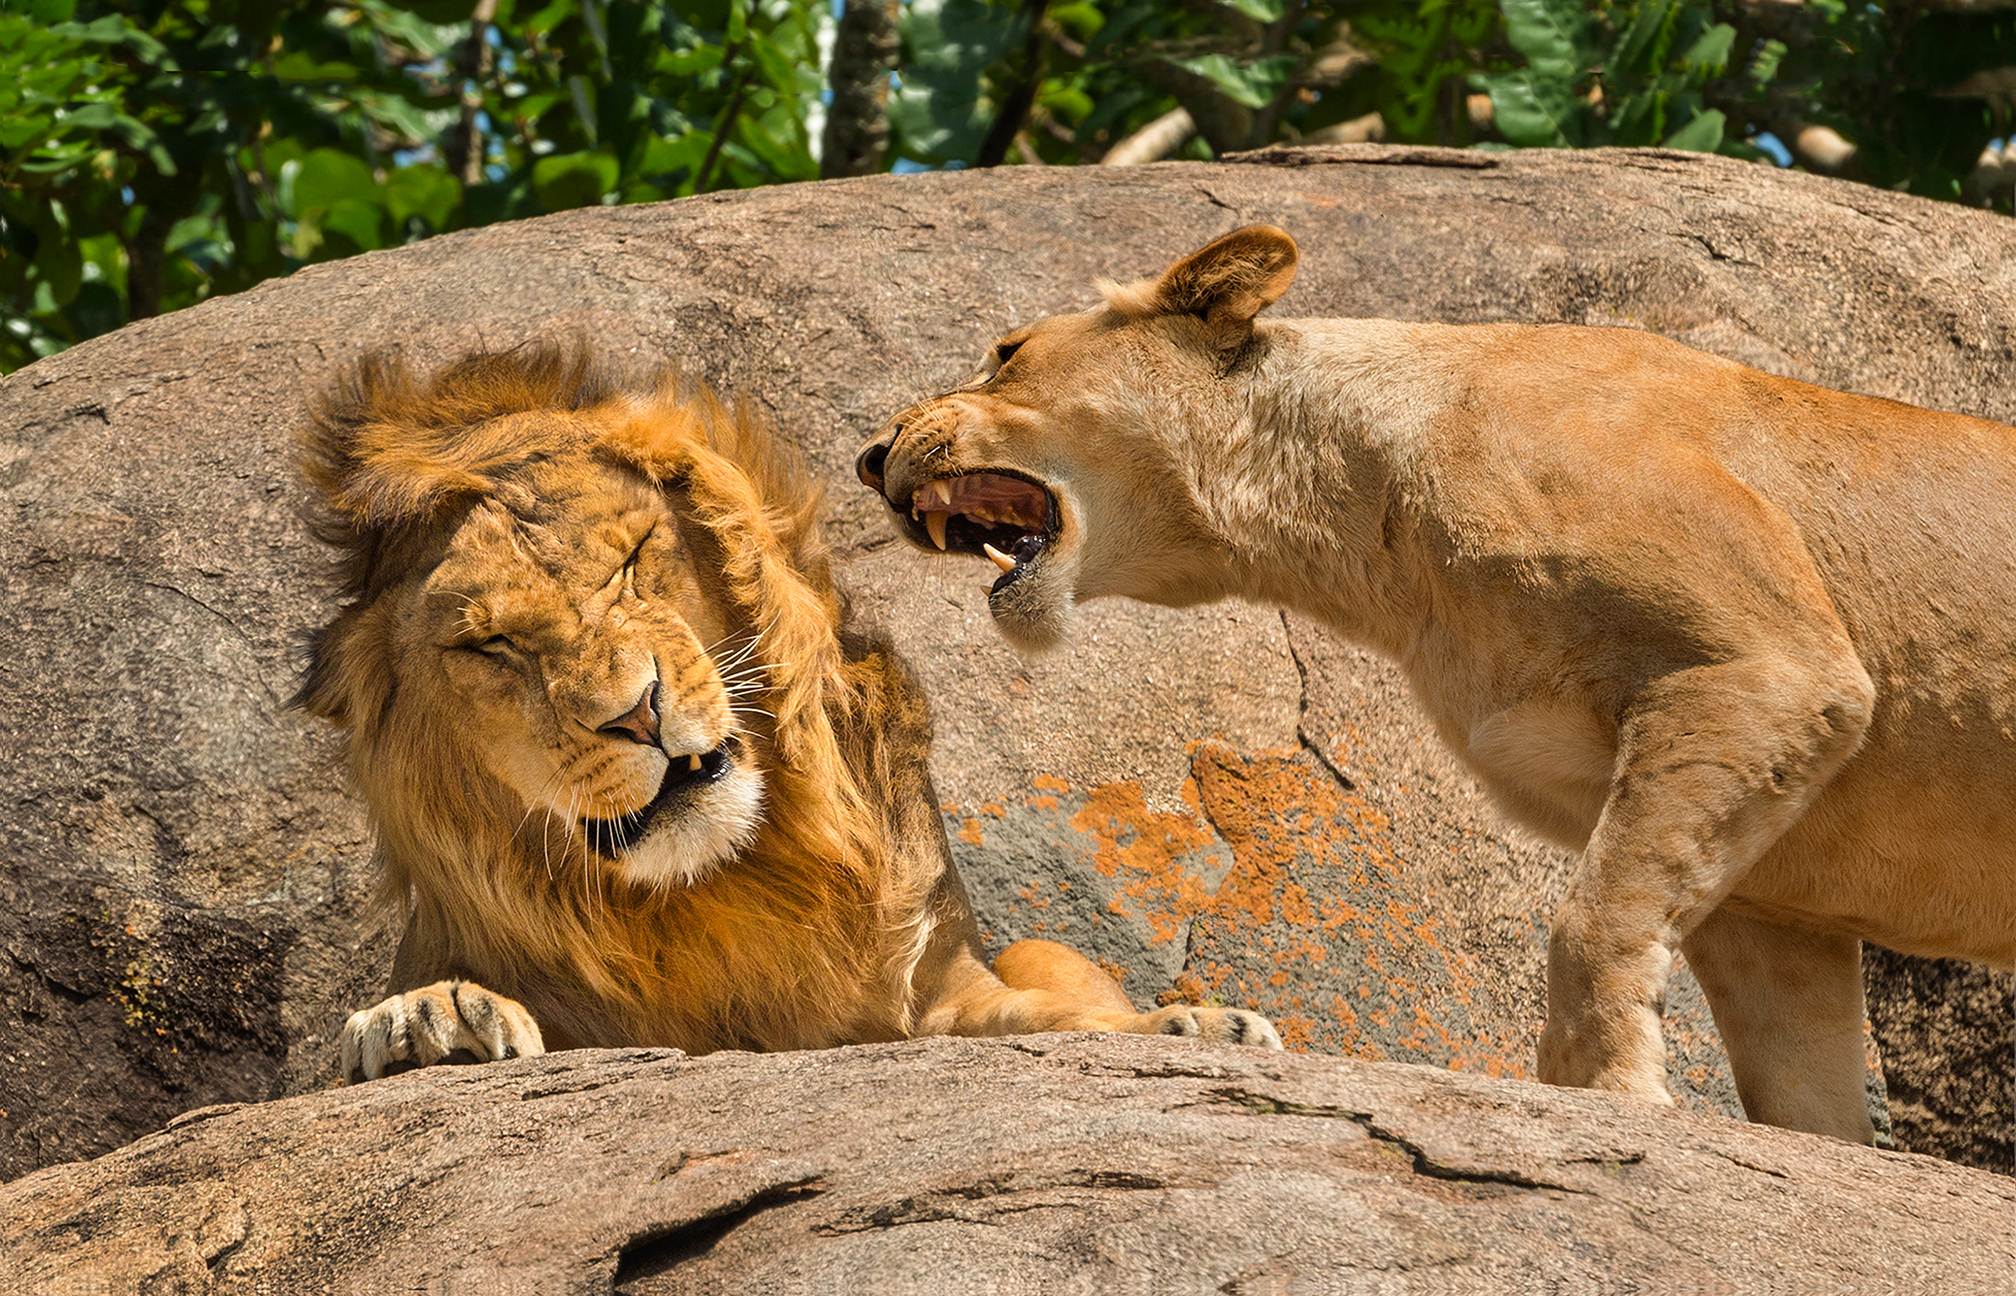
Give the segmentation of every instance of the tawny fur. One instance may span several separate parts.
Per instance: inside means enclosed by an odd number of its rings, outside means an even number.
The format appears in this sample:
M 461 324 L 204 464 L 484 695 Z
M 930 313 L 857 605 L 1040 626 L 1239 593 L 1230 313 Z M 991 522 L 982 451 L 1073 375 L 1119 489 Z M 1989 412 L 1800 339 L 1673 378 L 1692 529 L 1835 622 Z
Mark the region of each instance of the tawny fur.
M 999 628 L 1032 648 L 1059 643 L 1077 601 L 1116 594 L 1179 606 L 1239 595 L 1302 610 L 1396 661 L 1443 738 L 1515 822 L 1583 856 L 1553 930 L 1542 1077 L 1668 1101 L 1658 1019 L 1673 950 L 1682 948 L 1708 994 L 1749 1114 L 1769 1122 L 1865 1140 L 1859 941 L 2010 966 L 2016 941 L 2016 428 L 1778 379 L 1640 331 L 1555 326 L 1447 326 L 1376 320 L 1254 320 L 1291 281 L 1297 252 L 1283 232 L 1253 226 L 1184 258 L 1158 279 L 1108 289 L 1104 308 L 1044 320 L 1004 337 L 978 382 L 903 410 L 863 451 L 860 474 L 902 512 L 933 478 L 1004 469 L 1048 484 L 1062 525 L 1042 557 L 991 599 Z
M 923 1030 L 984 1034 L 1050 1028 L 1169 1030 L 1263 1040 L 1272 1030 L 1248 1013 L 1135 1013 L 1105 975 L 1072 951 L 1041 941 L 1014 947 L 1023 985 L 1005 983 L 985 968 L 924 771 L 929 724 L 918 692 L 885 645 L 848 636 L 817 524 L 818 498 L 793 457 L 747 410 L 727 408 L 702 388 L 667 379 L 626 391 L 580 350 L 532 347 L 472 357 L 426 378 L 383 356 L 359 363 L 317 406 L 304 467 L 319 500 L 318 532 L 340 551 L 345 606 L 316 639 L 300 702 L 345 730 L 352 776 L 372 812 L 388 897 L 408 918 L 390 1000 L 355 1015 L 344 1033 L 347 1067 L 363 1076 L 463 1049 L 488 1057 L 587 1044 L 782 1049 L 901 1037 Z M 639 872 L 641 852 L 605 854 L 584 826 L 643 806 L 674 758 L 736 743 L 745 792 L 695 820 L 673 874 Z M 639 744 L 605 723 L 634 708 L 645 679 L 663 714 L 655 744 Z

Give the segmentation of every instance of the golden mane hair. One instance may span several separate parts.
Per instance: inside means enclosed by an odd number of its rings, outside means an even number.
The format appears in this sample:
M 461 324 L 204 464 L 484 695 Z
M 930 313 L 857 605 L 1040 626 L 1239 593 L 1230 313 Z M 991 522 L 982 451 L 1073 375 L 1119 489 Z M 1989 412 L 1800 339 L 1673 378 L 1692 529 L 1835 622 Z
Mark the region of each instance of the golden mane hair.
M 343 606 L 313 640 L 297 703 L 346 731 L 352 774 L 371 810 L 390 900 L 410 915 L 398 976 L 470 976 L 526 999 L 555 1044 L 798 1047 L 903 1034 L 909 1027 L 908 977 L 929 935 L 933 877 L 906 876 L 895 843 L 911 820 L 905 797 L 929 805 L 920 769 L 929 735 L 923 709 L 899 663 L 880 646 L 843 643 L 842 610 L 818 527 L 819 497 L 793 453 L 745 406 L 728 407 L 704 387 L 669 375 L 626 385 L 581 346 L 534 345 L 473 355 L 423 378 L 392 355 L 369 356 L 351 368 L 313 408 L 302 468 L 317 497 L 315 531 L 338 550 Z M 398 591 L 433 568 L 457 522 L 479 501 L 522 502 L 530 465 L 547 472 L 577 459 L 586 475 L 616 464 L 656 484 L 714 548 L 729 623 L 761 635 L 769 713 L 743 731 L 769 789 L 755 841 L 696 885 L 651 890 L 621 881 L 584 849 L 555 860 L 519 797 L 483 773 L 464 744 L 485 740 L 442 721 L 445 700 L 429 694 L 426 673 L 399 671 L 392 613 Z

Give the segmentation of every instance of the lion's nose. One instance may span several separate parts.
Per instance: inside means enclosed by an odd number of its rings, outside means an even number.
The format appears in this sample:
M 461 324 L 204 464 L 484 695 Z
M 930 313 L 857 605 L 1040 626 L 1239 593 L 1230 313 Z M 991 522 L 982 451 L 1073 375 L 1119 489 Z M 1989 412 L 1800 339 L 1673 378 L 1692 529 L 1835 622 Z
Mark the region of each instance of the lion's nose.
M 902 429 L 897 424 L 875 439 L 861 451 L 856 462 L 857 475 L 864 485 L 880 493 L 883 487 L 884 471 L 890 450 Z
M 660 734 L 660 715 L 658 709 L 659 683 L 654 681 L 630 710 L 617 718 L 598 727 L 598 732 L 618 737 L 626 737 L 639 744 L 657 746 Z

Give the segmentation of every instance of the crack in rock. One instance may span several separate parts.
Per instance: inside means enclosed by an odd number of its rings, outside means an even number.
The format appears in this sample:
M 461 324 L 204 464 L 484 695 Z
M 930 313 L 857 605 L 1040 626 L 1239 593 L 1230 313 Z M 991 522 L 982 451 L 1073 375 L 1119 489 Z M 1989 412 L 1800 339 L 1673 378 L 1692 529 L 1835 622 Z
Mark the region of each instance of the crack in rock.
M 1296 736 L 1300 748 L 1311 755 L 1346 792 L 1354 792 L 1358 789 L 1355 781 L 1339 767 L 1309 732 L 1307 720 L 1310 709 L 1309 669 L 1297 646 L 1294 632 L 1286 611 L 1281 611 L 1279 615 L 1292 663 L 1297 671 L 1300 689 L 1297 715 Z
M 723 1238 L 763 1212 L 815 1197 L 828 1187 L 819 1175 L 807 1175 L 796 1179 L 770 1183 L 719 1203 L 699 1215 L 669 1224 L 642 1229 L 618 1246 L 609 1290 L 619 1296 L 641 1280 L 661 1276 L 712 1251 Z
M 988 1225 L 999 1216 L 1049 1208 L 1069 1207 L 1083 1203 L 1079 1193 L 1149 1191 L 1201 1186 L 1128 1171 L 1103 1170 L 1026 1180 L 1014 1174 L 998 1176 L 971 1184 L 941 1189 L 869 1208 L 852 1209 L 831 1222 L 814 1225 L 811 1231 L 826 1237 L 894 1228 L 914 1224 L 952 1221 Z M 987 1203 L 981 1211 L 963 1209 L 959 1203 Z
M 1379 1123 L 1373 1113 L 1320 1104 L 1303 1104 L 1237 1088 L 1221 1088 L 1208 1091 L 1209 1099 L 1242 1107 L 1258 1115 L 1281 1115 L 1347 1120 L 1359 1126 L 1372 1139 L 1394 1147 L 1408 1156 L 1414 1172 L 1428 1178 L 1485 1186 L 1502 1186 L 1531 1190 L 1553 1191 L 1582 1196 L 1595 1196 L 1587 1190 L 1548 1180 L 1537 1179 L 1513 1169 L 1493 1167 L 1475 1168 L 1455 1166 L 1435 1159 L 1427 1149 L 1402 1134 Z

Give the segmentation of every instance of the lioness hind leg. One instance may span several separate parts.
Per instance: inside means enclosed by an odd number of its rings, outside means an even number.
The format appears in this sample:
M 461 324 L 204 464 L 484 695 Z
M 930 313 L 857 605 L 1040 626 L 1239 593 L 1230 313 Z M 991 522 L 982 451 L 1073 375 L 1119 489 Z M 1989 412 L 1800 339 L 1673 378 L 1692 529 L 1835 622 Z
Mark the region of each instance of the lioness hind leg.
M 1548 962 L 1548 1019 L 1540 1045 L 1540 1078 L 1550 1083 L 1604 1089 L 1668 1104 L 1660 1018 L 1673 947 L 1704 920 L 1763 854 L 1802 814 L 1862 741 L 1874 702 L 1869 679 L 1852 657 L 1801 661 L 1770 655 L 1681 670 L 1651 682 L 1629 705 L 1620 734 L 1618 774 L 1551 933 Z
M 1869 1144 L 1875 1137 L 1865 1097 L 1864 1003 L 1858 939 L 1822 933 L 1735 914 L 1724 908 L 1711 913 L 1683 942 L 1682 949 L 1705 994 L 1726 1048 L 1745 1112 L 1752 1121 Z
M 461 1052 L 482 1061 L 538 1055 L 545 1051 L 539 1028 L 528 1010 L 516 1001 L 467 981 L 443 980 L 387 999 L 351 1015 L 341 1033 L 342 1068 L 346 1082 L 357 1083 L 415 1066 L 430 1066 Z

